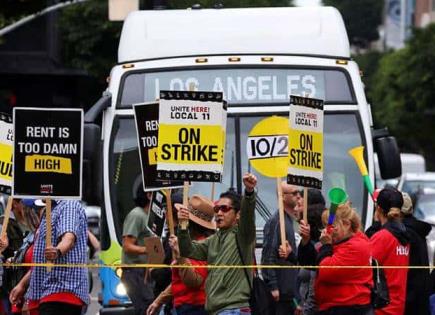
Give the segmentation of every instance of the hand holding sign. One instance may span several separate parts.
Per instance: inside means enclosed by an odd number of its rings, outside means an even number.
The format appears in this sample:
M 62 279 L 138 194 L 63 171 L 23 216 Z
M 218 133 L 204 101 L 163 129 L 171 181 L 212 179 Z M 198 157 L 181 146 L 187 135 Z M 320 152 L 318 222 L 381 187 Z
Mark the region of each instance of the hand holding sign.
M 180 258 L 180 252 L 178 244 L 178 239 L 175 235 L 171 235 L 169 239 L 169 245 L 172 250 L 173 254 L 173 258 L 176 259 Z
M 188 222 L 189 218 L 189 211 L 187 207 L 187 206 L 181 206 L 177 214 L 178 220 L 180 223 L 181 225 L 181 222 Z M 183 226 L 183 229 L 186 229 L 187 226 Z
M 8 237 L 6 235 L 0 238 L 0 255 L 9 245 Z

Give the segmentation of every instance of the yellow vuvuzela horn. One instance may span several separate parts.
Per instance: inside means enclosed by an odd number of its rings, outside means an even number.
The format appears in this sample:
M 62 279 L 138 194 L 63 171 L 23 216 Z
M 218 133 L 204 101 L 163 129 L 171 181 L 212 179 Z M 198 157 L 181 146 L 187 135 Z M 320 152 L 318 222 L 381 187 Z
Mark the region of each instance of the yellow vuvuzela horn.
M 348 154 L 352 156 L 356 163 L 358 167 L 363 178 L 363 181 L 367 189 L 372 197 L 373 197 L 373 190 L 374 192 L 373 186 L 370 179 L 364 158 L 363 153 L 364 155 L 364 146 L 358 146 L 348 151 Z

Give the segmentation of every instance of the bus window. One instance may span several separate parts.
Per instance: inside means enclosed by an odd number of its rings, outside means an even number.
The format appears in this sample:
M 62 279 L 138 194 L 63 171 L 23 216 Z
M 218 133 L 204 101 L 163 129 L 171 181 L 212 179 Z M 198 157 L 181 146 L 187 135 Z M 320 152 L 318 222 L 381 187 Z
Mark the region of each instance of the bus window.
M 363 145 L 361 135 L 363 132 L 360 130 L 356 114 L 333 114 L 325 113 L 324 136 L 324 163 L 323 186 L 322 191 L 325 197 L 328 191 L 333 187 L 340 187 L 346 190 L 353 205 L 361 215 L 366 206 L 364 203 L 364 195 L 360 192 L 364 190 L 361 176 L 353 160 L 348 155 L 347 151 L 356 146 Z M 277 209 L 276 186 L 276 180 L 272 178 L 267 178 L 254 171 L 258 178 L 258 197 L 260 202 L 260 206 L 266 208 L 270 213 L 274 213 Z M 240 131 L 242 169 L 246 170 L 247 161 L 247 157 L 245 148 L 248 134 L 255 124 L 266 117 L 264 116 L 249 117 L 240 117 Z M 257 226 L 263 226 L 264 222 L 261 217 L 257 216 Z
M 324 196 L 333 187 L 341 187 L 346 190 L 353 205 L 361 215 L 365 206 L 364 201 L 364 195 L 360 193 L 364 189 L 361 176 L 353 160 L 349 158 L 347 151 L 355 146 L 364 145 L 361 136 L 362 132 L 359 128 L 358 120 L 356 114 L 325 114 L 324 140 L 324 165 L 323 192 Z M 136 134 L 133 117 L 116 119 L 113 138 L 111 162 L 111 197 L 114 220 L 118 238 L 121 233 L 123 219 L 134 206 L 133 199 L 135 189 L 141 182 L 141 173 L 137 148 Z M 235 177 L 239 166 L 241 175 L 248 170 L 248 165 L 246 153 L 246 146 L 247 136 L 254 125 L 267 116 L 240 116 L 238 117 L 229 117 L 227 123 L 226 146 L 224 168 L 224 175 L 222 183 L 215 183 L 214 199 L 217 199 L 220 193 L 231 188 L 236 190 L 241 185 L 240 178 Z M 276 179 L 265 177 L 252 170 L 259 177 L 256 225 L 261 228 L 269 216 L 277 209 L 276 188 Z M 190 190 L 190 195 L 196 193 L 211 197 L 211 183 L 192 183 Z M 238 118 L 240 126 L 240 134 L 235 134 L 235 122 Z M 236 151 L 236 140 L 240 146 L 240 151 Z M 241 164 L 236 163 L 239 159 Z
M 134 195 L 139 184 L 142 183 L 140 162 L 137 144 L 137 139 L 135 126 L 133 117 L 115 118 L 112 136 L 110 163 L 110 196 L 112 205 L 113 219 L 117 236 L 121 244 L 122 225 L 126 216 L 134 206 Z

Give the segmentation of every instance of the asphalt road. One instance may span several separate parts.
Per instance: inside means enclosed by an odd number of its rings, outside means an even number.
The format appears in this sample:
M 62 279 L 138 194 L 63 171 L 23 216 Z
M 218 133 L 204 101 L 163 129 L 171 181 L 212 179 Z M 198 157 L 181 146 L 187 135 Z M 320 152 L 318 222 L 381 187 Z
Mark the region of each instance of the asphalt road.
M 99 314 L 100 306 L 98 302 L 98 294 L 101 290 L 101 283 L 98 276 L 98 269 L 96 268 L 91 269 L 91 270 L 93 281 L 93 287 L 91 293 L 91 303 L 88 308 L 86 315 L 94 315 Z

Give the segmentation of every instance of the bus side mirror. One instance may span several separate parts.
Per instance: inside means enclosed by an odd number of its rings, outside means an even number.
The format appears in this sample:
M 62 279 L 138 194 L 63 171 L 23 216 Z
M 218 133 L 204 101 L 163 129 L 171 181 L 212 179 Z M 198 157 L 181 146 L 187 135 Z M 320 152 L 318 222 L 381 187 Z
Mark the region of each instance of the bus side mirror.
M 390 179 L 400 177 L 402 172 L 402 168 L 401 164 L 400 153 L 395 137 L 388 135 L 388 131 L 385 129 L 377 131 L 377 137 L 375 131 L 374 143 L 376 153 L 377 152 L 380 171 L 381 177 L 383 179 Z
M 102 151 L 101 130 L 100 126 L 94 123 L 85 123 L 84 128 L 83 173 L 82 199 L 89 204 L 100 205 L 102 201 L 102 194 L 103 190 L 102 183 Z

